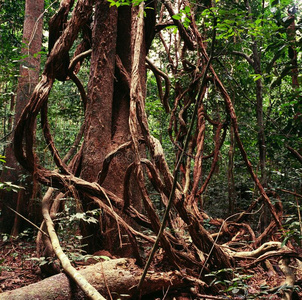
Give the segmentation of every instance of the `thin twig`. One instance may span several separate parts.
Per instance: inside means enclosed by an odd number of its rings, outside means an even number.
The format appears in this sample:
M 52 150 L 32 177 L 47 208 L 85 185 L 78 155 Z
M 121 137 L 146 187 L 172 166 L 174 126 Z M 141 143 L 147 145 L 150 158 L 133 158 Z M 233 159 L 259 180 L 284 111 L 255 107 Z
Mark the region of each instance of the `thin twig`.
M 276 190 L 286 193 L 293 195 L 297 197 L 302 198 L 302 195 L 297 193 L 298 192 L 294 192 L 287 190 L 279 188 L 276 188 Z
M 49 239 L 49 235 L 46 232 L 41 229 L 35 224 L 25 217 L 12 208 L 10 206 L 6 205 L 8 208 L 20 217 L 27 221 L 29 223 L 37 229 L 42 233 L 48 237 Z

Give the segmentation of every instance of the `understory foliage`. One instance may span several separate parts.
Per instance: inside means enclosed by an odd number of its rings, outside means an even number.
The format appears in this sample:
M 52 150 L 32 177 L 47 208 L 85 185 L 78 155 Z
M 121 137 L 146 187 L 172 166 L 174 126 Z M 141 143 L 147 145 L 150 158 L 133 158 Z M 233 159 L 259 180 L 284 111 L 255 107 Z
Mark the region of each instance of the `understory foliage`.
M 51 3 L 48 10 L 58 9 L 47 25 L 48 52 L 44 65 L 41 78 L 18 122 L 14 134 L 14 150 L 19 163 L 32 174 L 36 184 L 40 183 L 44 196 L 40 198 L 44 220 L 37 238 L 37 249 L 41 257 L 58 257 L 70 277 L 77 274 L 62 251 L 54 229 L 63 213 L 68 211 L 68 220 L 77 226 L 74 235 L 81 236 L 84 249 L 90 254 L 105 249 L 115 255 L 135 257 L 138 264 L 145 268 L 139 288 L 158 248 L 163 249 L 162 262 L 168 262 L 170 268 L 185 271 L 197 294 L 207 292 L 207 286 L 214 293 L 236 294 L 243 291 L 249 293 L 246 282 L 251 276 L 236 272 L 237 261 L 249 256 L 264 261 L 266 251 L 271 250 L 282 259 L 290 254 L 296 264 L 300 258 L 296 251 L 301 247 L 301 170 L 302 154 L 301 28 L 302 24 L 300 4 L 289 1 L 181 1 L 123 1 L 62 0 L 60 6 Z M 20 27 L 15 26 L 17 34 L 9 35 L 8 19 L 1 24 L 1 36 L 5 46 L 0 51 L 0 59 L 9 61 L 1 72 L 0 92 L 1 113 L 4 117 L 1 146 L 5 146 L 11 124 L 9 106 L 15 83 L 7 74 L 16 74 L 12 45 L 20 46 Z M 93 298 L 98 292 L 86 288 L 86 281 L 76 282 Z M 0 8 L 10 17 L 17 13 L 1 3 Z M 55 272 L 60 270 L 56 263 L 46 265 Z M 278 293 L 289 294 L 281 289 Z

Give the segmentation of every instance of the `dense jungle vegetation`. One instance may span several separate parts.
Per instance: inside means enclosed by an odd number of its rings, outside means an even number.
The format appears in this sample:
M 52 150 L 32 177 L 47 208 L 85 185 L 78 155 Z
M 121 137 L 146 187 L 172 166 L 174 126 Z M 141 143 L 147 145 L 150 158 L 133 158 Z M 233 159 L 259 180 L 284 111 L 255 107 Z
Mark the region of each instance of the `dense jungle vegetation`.
M 77 283 L 61 299 L 148 299 L 263 299 L 300 299 L 302 292 L 301 252 L 302 234 L 301 204 L 302 198 L 302 35 L 301 1 L 277 0 L 161 0 L 80 0 L 44 1 L 0 1 L 0 169 L 0 226 L 2 253 L 0 269 L 0 285 L 4 299 L 23 299 L 29 291 L 20 289 L 20 294 L 8 294 L 15 286 L 8 282 L 13 254 L 19 249 L 27 259 L 14 275 L 21 277 L 23 264 L 38 267 L 40 276 L 17 286 L 26 285 L 36 295 L 46 294 L 43 299 L 54 297 L 46 282 L 44 291 L 40 278 L 53 275 L 60 290 L 65 291 L 62 270 Z M 101 275 L 106 278 L 104 287 L 92 276 L 98 272 L 93 265 L 103 259 Z M 91 263 L 89 271 L 80 271 L 76 268 Z M 117 268 L 124 274 L 124 282 L 118 272 L 109 273 Z M 39 280 L 41 288 L 28 286 Z

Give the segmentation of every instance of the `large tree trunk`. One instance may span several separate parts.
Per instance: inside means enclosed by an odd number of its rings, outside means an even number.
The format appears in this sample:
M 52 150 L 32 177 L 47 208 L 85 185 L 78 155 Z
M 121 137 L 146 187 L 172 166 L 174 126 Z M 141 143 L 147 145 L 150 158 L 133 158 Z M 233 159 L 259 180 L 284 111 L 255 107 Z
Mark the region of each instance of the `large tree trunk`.
M 83 268 L 80 272 L 106 299 L 116 299 L 120 295 L 124 294 L 124 299 L 133 299 L 136 292 L 136 287 L 143 271 L 135 265 L 134 260 L 128 259 L 117 259 L 103 262 Z M 72 283 L 64 273 L 61 273 L 34 284 L 18 289 L 0 294 L 1 300 L 10 300 L 8 299 L 20 300 L 45 299 L 87 299 L 83 293 L 76 285 Z M 179 287 L 188 286 L 188 283 L 178 271 L 171 271 L 173 272 L 159 273 L 155 272 L 148 275 L 143 285 L 141 296 L 157 292 L 162 292 L 164 294 L 167 289 L 171 290 Z
M 112 109 L 112 102 L 114 90 L 115 57 L 116 53 L 117 25 L 118 12 L 115 7 L 109 8 L 109 4 L 105 1 L 97 1 L 95 9 L 95 20 L 92 35 L 92 51 L 91 60 L 90 79 L 88 85 L 88 96 L 85 120 L 85 128 L 82 160 L 81 167 L 81 177 L 86 180 L 92 182 L 97 181 L 99 172 L 101 171 L 104 159 L 111 150 Z M 98 250 L 103 246 L 100 237 L 100 228 L 99 224 L 93 225 L 82 222 L 81 229 L 83 237 L 90 236 L 88 240 L 85 239 L 86 249 L 89 253 L 93 253 Z M 84 210 L 96 208 L 95 203 L 90 203 L 87 198 L 83 203 Z
M 135 155 L 129 147 L 122 151 L 117 151 L 110 165 L 108 172 L 104 178 L 97 178 L 104 165 L 104 161 L 109 153 L 116 150 L 122 145 L 130 141 L 131 137 L 129 126 L 130 94 L 130 78 L 134 47 L 135 34 L 132 33 L 136 25 L 137 7 L 123 6 L 118 9 L 114 7 L 109 7 L 109 2 L 101 0 L 96 2 L 95 18 L 92 36 L 93 43 L 91 60 L 90 79 L 88 86 L 88 99 L 85 120 L 85 128 L 81 170 L 81 178 L 91 182 L 98 181 L 102 186 L 116 194 L 119 198 L 123 198 L 124 188 L 124 180 L 127 169 L 134 160 Z M 88 241 L 88 252 L 93 253 L 101 248 L 105 248 L 111 252 L 117 252 L 124 242 L 112 236 L 118 236 L 116 231 L 112 231 L 112 227 L 116 227 L 116 220 L 102 219 L 103 229 L 98 225 L 82 224 L 82 232 L 84 236 L 92 236 Z M 138 212 L 141 206 L 137 184 L 131 177 L 129 187 L 132 192 L 132 201 Z M 140 70 L 141 78 L 145 78 L 145 68 L 146 46 L 141 53 Z M 90 205 L 88 199 L 84 204 L 84 209 L 94 208 L 95 204 Z
M 207 88 L 207 73 L 211 74 L 216 86 L 225 102 L 228 113 L 231 119 L 235 137 L 241 153 L 250 173 L 266 202 L 269 206 L 277 224 L 281 228 L 280 219 L 252 168 L 240 138 L 237 119 L 231 99 L 211 64 L 213 52 L 208 56 L 202 37 L 193 18 L 191 26 L 193 42 L 180 21 L 173 19 L 188 49 L 194 50 L 198 44 L 201 68 L 185 93 L 194 94 L 184 105 L 194 106 L 190 127 L 186 130 L 183 148 L 173 175 L 169 169 L 160 143 L 150 134 L 144 105 L 145 95 L 145 62 L 147 50 L 154 32 L 154 11 L 147 9 L 143 11 L 143 2 L 139 6 L 110 7 L 106 0 L 78 0 L 69 20 L 61 28 L 61 35 L 56 37 L 39 84 L 32 95 L 31 101 L 24 111 L 16 128 L 15 151 L 21 164 L 35 174 L 36 178 L 44 184 L 60 189 L 62 193 L 75 197 L 86 212 L 94 208 L 100 209 L 100 225 L 93 227 L 84 222 L 81 228 L 88 251 L 93 252 L 101 248 L 115 251 L 123 243 L 131 244 L 133 253 L 139 263 L 143 263 L 139 249 L 140 244 L 145 256 L 150 254 L 146 245 L 155 244 L 148 261 L 146 271 L 158 244 L 164 249 L 163 260 L 169 259 L 171 268 L 184 270 L 197 279 L 212 270 L 232 267 L 232 259 L 203 226 L 202 215 L 195 200 L 190 203 L 177 181 L 177 173 L 185 153 L 199 107 L 199 129 L 205 128 L 206 115 L 201 107 Z M 47 122 L 47 99 L 55 79 L 64 80 L 68 77 L 75 79 L 74 70 L 70 67 L 66 69 L 68 55 L 80 31 L 91 19 L 91 12 L 94 12 L 93 21 L 91 66 L 87 97 L 85 113 L 85 128 L 83 146 L 76 157 L 80 157 L 77 168 L 67 166 L 60 157 L 54 145 Z M 51 171 L 42 166 L 36 158 L 34 147 L 34 126 L 37 115 L 40 111 L 45 138 L 59 170 Z M 43 214 L 53 248 L 65 271 L 80 285 L 78 272 L 71 266 L 59 245 L 59 240 L 55 235 L 54 225 L 50 215 L 51 199 L 43 197 Z M 197 167 L 194 175 L 196 184 L 194 193 L 199 196 L 203 193 L 214 171 L 225 135 L 221 133 L 225 125 L 219 121 L 212 124 L 217 126 L 211 171 L 200 189 L 199 184 L 202 175 Z M 148 190 L 152 189 L 157 191 L 166 209 L 164 217 L 156 208 Z M 124 214 L 130 216 L 146 229 L 146 234 L 128 225 Z M 201 155 L 200 166 L 202 166 L 204 136 L 203 132 L 197 138 L 199 144 L 198 155 Z M 175 14 L 170 2 L 166 0 L 165 5 L 172 18 Z M 141 152 L 141 139 L 148 152 L 148 160 Z M 144 205 L 144 213 L 138 213 L 140 198 Z M 124 240 L 122 229 L 126 231 L 128 240 Z M 67 4 L 73 1 L 64 0 L 60 4 Z M 180 217 L 183 222 L 177 222 L 175 216 Z M 111 218 L 111 225 L 104 217 Z M 230 280 L 230 276 L 227 272 L 224 276 Z M 175 110 L 180 99 L 176 99 Z M 158 236 L 154 244 L 154 234 Z
M 44 2 L 43 0 L 26 0 L 25 7 L 25 14 L 23 34 L 23 39 L 22 41 L 25 46 L 21 49 L 21 54 L 27 57 L 22 62 L 20 68 L 20 75 L 18 83 L 15 112 L 15 125 L 16 125 L 24 108 L 27 104 L 39 78 L 40 64 L 40 55 L 37 54 L 41 49 L 42 41 L 42 37 Z M 7 206 L 11 207 L 19 212 L 24 216 L 28 217 L 32 210 L 37 211 L 29 204 L 32 194 L 32 177 L 27 171 L 18 164 L 13 151 L 13 145 L 11 142 L 7 147 L 5 152 L 6 160 L 6 166 L 10 168 L 4 168 L 0 181 L 5 181 L 20 185 L 26 188 L 18 193 L 11 192 L 3 192 L 1 197 L 4 204 L 2 210 L 0 224 L 0 231 L 17 235 L 20 228 L 22 228 L 19 217 L 14 214 Z M 21 174 L 23 178 L 20 178 Z

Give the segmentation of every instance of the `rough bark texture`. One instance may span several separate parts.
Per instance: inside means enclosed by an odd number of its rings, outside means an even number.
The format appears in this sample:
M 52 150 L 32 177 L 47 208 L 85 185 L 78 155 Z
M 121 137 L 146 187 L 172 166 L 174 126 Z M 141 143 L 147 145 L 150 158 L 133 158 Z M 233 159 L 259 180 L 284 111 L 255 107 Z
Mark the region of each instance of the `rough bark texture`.
M 44 0 L 27 0 L 25 3 L 25 15 L 23 31 L 23 42 L 25 46 L 21 49 L 21 54 L 27 56 L 22 62 L 20 68 L 20 76 L 18 82 L 15 110 L 15 127 L 19 120 L 23 110 L 29 101 L 31 95 L 39 79 L 40 63 L 40 55 L 36 54 L 41 51 L 43 22 Z M 5 206 L 8 205 L 22 214 L 27 217 L 34 218 L 28 214 L 35 212 L 35 208 L 30 206 L 30 201 L 32 194 L 32 178 L 26 170 L 19 165 L 14 154 L 12 141 L 6 149 L 5 155 L 6 157 L 6 164 L 9 168 L 3 170 L 0 181 L 5 181 L 26 187 L 25 191 L 22 190 L 18 193 L 1 191 L 1 199 L 4 204 L 1 208 L 0 231 L 17 235 L 20 227 L 20 218 L 16 219 L 14 231 L 12 231 L 16 215 Z M 20 181 L 20 175 L 28 176 L 22 183 Z M 22 199 L 17 207 L 18 199 Z M 39 220 L 38 216 L 35 221 Z M 3 218 L 5 215 L 5 221 Z
M 136 291 L 136 287 L 143 271 L 137 267 L 132 259 L 118 259 L 116 260 L 102 262 L 95 265 L 89 266 L 79 271 L 106 299 L 116 299 L 120 297 L 119 295 L 124 294 L 123 299 L 132 299 Z M 75 285 L 71 282 L 65 274 L 61 273 L 34 284 L 12 291 L 7 292 L 0 294 L 0 299 L 5 300 L 14 299 L 14 300 L 51 299 L 61 300 L 73 299 L 87 299 L 82 291 Z M 175 272 L 158 273 L 156 272 L 148 274 L 142 290 L 142 296 L 152 293 L 159 292 L 165 293 L 168 288 L 173 289 L 188 285 L 188 280 L 184 279 L 180 272 L 174 271 Z
M 86 125 L 83 153 L 82 168 L 81 177 L 88 181 L 96 181 L 98 173 L 102 168 L 103 161 L 107 154 L 111 151 L 112 103 L 114 88 L 114 79 L 116 46 L 117 26 L 117 8 L 110 9 L 109 4 L 104 1 L 97 1 L 96 8 L 92 40 L 93 39 L 91 61 L 90 80 L 88 86 L 88 100 L 85 119 Z
M 173 19 L 174 24 L 178 27 L 180 41 L 175 40 L 174 46 L 166 47 L 169 51 L 174 48 L 185 58 L 187 49 L 194 51 L 198 46 L 196 66 L 182 60 L 190 82 L 185 86 L 177 79 L 175 85 L 175 99 L 171 114 L 169 134 L 178 151 L 175 171 L 171 174 L 160 142 L 150 134 L 145 107 L 146 71 L 145 62 L 147 52 L 154 34 L 156 1 L 149 1 L 146 5 L 153 5 L 154 10 L 143 10 L 144 4 L 109 8 L 107 0 L 78 0 L 69 20 L 65 20 L 72 2 L 67 0 L 61 2 L 60 17 L 55 18 L 51 28 L 62 28 L 60 34 L 49 32 L 52 37 L 51 50 L 42 77 L 20 119 L 15 132 L 15 151 L 19 162 L 43 184 L 60 189 L 61 195 L 73 196 L 85 211 L 95 208 L 100 210 L 99 224 L 92 226 L 84 222 L 81 228 L 88 251 L 92 253 L 101 248 L 115 251 L 122 249 L 121 255 L 133 255 L 139 264 L 143 264 L 145 255 L 150 255 L 147 247 L 154 243 L 154 235 L 158 235 L 156 240 L 163 249 L 163 260 L 167 260 L 170 268 L 184 270 L 197 280 L 209 271 L 232 267 L 232 259 L 203 226 L 203 216 L 201 199 L 216 169 L 220 150 L 225 138 L 229 119 L 231 119 L 234 135 L 247 168 L 260 192 L 259 200 L 265 200 L 274 219 L 265 233 L 273 233 L 276 226 L 281 229 L 282 206 L 274 206 L 252 167 L 240 138 L 238 122 L 231 99 L 212 64 L 214 45 L 209 54 L 204 40 L 193 18 L 189 28 L 185 28 L 180 21 Z M 64 80 L 69 78 L 75 81 L 85 104 L 84 143 L 69 165 L 61 159 L 53 141 L 47 119 L 47 100 L 55 79 Z M 91 67 L 87 95 L 82 85 L 76 78 L 73 62 L 69 63 L 69 53 L 79 33 L 93 19 L 92 36 Z M 42 166 L 36 157 L 34 146 L 34 124 L 40 111 L 45 139 L 59 170 L 51 171 Z M 207 115 L 203 102 L 210 83 L 225 103 L 225 121 L 220 120 L 220 116 L 214 119 Z M 48 223 L 48 235 L 52 237 L 52 248 L 59 249 L 51 218 L 57 210 L 58 197 L 52 205 L 52 199 L 43 198 L 43 214 Z M 213 152 L 204 157 L 205 130 L 209 123 L 214 133 Z M 157 191 L 162 206 L 166 208 L 164 220 L 156 204 L 152 199 L 150 191 Z M 57 253 L 65 270 L 71 276 L 70 264 L 60 249 Z M 172 53 L 168 53 L 173 67 L 173 75 L 177 78 L 180 61 L 177 55 L 174 62 Z M 203 161 L 206 157 L 213 159 L 208 174 L 202 174 Z M 171 2 L 166 0 L 164 6 L 172 18 L 175 14 Z M 228 226 L 240 227 L 237 223 L 229 224 L 221 222 L 222 233 L 229 233 Z M 255 235 L 249 226 L 240 226 L 242 231 L 246 230 L 255 244 Z M 196 165 L 193 171 L 193 183 L 190 177 L 191 161 L 195 154 Z M 183 172 L 184 188 L 177 180 L 178 168 Z M 164 74 L 154 67 L 154 72 L 165 78 Z M 126 293 L 133 293 L 128 284 L 125 288 Z M 129 254 L 122 245 L 127 244 Z M 188 145 L 188 157 L 183 161 L 187 150 Z M 224 274 L 229 280 L 232 275 Z M 199 290 L 204 286 L 199 282 Z M 213 30 L 213 42 L 216 35 Z M 170 82 L 166 81 L 167 89 Z M 143 230 L 137 230 L 141 225 Z
M 93 43 L 92 48 L 90 79 L 88 86 L 88 100 L 85 121 L 85 128 L 82 160 L 81 167 L 81 177 L 89 182 L 98 181 L 98 176 L 103 168 L 107 156 L 113 151 L 117 151 L 110 161 L 108 168 L 101 184 L 119 197 L 123 198 L 124 188 L 124 179 L 127 168 L 134 161 L 134 152 L 128 147 L 122 151 L 118 150 L 121 145 L 130 141 L 130 132 L 128 123 L 130 103 L 129 96 L 130 81 L 124 80 L 130 77 L 133 49 L 132 25 L 136 22 L 131 6 L 125 6 L 120 8 L 110 7 L 108 1 L 97 1 L 94 26 L 92 36 Z M 113 233 L 111 227 L 116 227 L 116 221 L 103 218 L 102 222 L 104 226 L 101 230 L 87 224 L 82 224 L 82 230 L 85 235 L 93 234 L 87 250 L 90 254 L 104 247 L 113 253 L 122 246 L 120 240 L 115 240 L 111 236 L 117 236 L 117 232 Z M 130 175 L 130 184 L 131 194 L 137 210 L 141 207 L 136 184 Z M 84 209 L 90 209 L 96 206 L 88 199 L 84 203 Z M 146 69 L 143 63 L 142 77 Z M 105 233 L 110 230 L 110 235 Z

